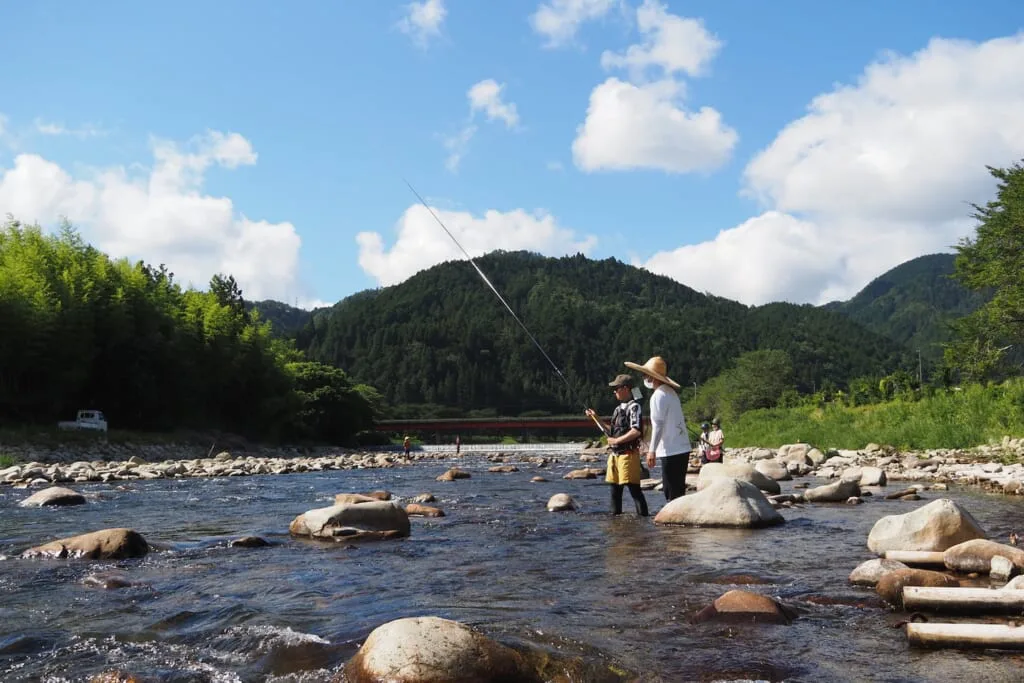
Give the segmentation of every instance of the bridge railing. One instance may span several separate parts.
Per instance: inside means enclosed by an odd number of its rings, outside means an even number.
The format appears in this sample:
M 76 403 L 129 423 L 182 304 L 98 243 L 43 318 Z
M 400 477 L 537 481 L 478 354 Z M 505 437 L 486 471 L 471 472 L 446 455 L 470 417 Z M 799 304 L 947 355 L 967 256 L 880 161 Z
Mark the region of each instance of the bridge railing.
M 585 442 L 577 442 L 575 443 L 546 443 L 524 444 L 463 444 L 460 448 L 460 453 L 531 452 L 544 452 L 577 453 L 583 450 Z M 412 446 L 410 450 L 415 451 L 436 453 L 441 452 L 455 453 L 455 444 L 425 444 Z M 403 446 L 396 446 L 374 447 L 374 450 L 399 452 L 403 451 Z

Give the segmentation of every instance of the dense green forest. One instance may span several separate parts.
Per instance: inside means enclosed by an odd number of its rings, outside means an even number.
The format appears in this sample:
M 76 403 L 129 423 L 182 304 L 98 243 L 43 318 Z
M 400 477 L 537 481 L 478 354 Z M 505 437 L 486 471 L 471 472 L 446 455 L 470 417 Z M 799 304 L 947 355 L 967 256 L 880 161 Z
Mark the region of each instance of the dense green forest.
M 181 288 L 165 267 L 112 259 L 89 245 L 67 224 L 53 235 L 10 219 L 0 230 L 0 427 L 73 419 L 78 408 L 102 409 L 114 429 L 164 430 L 184 428 L 221 429 L 265 439 L 345 441 L 358 431 L 372 427 L 374 409 L 379 407 L 379 397 L 372 388 L 355 384 L 338 368 L 309 361 L 288 341 L 272 337 L 269 324 L 247 311 L 241 291 L 231 276 L 214 275 L 206 292 Z
M 727 299 L 705 295 L 675 281 L 610 259 L 593 261 L 581 255 L 553 258 L 521 252 L 491 252 L 476 261 L 558 366 L 569 383 L 563 381 L 466 261 L 444 262 L 394 286 L 361 292 L 318 314 L 297 335 L 297 345 L 314 360 L 342 367 L 356 380 L 373 384 L 392 407 L 392 416 L 428 415 L 432 405 L 456 411 L 492 410 L 508 416 L 530 411 L 579 412 L 583 405 L 607 404 L 606 381 L 623 369 L 623 360 L 642 362 L 655 353 L 668 359 L 670 374 L 685 387 L 700 386 L 729 367 L 740 354 L 759 349 L 775 349 L 789 355 L 794 390 L 808 393 L 828 382 L 843 386 L 852 378 L 872 374 L 884 375 L 903 365 L 917 364 L 911 351 L 837 313 L 811 306 L 780 303 L 752 308 Z
M 832 302 L 825 305 L 826 309 L 842 313 L 871 330 L 888 337 L 913 350 L 920 349 L 926 359 L 937 363 L 943 356 L 943 344 L 953 338 L 952 322 L 975 311 L 992 297 L 989 291 L 978 292 L 970 290 L 954 277 L 956 254 L 939 253 L 922 256 L 906 262 L 888 271 L 871 282 L 855 296 L 844 302 Z

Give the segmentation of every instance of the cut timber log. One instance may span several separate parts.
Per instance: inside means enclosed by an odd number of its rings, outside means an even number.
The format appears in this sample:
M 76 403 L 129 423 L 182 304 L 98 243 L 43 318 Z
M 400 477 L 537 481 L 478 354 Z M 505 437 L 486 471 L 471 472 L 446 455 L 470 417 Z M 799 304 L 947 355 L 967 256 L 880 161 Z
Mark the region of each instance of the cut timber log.
M 1009 590 L 1009 591 L 979 588 L 905 586 L 903 590 L 903 606 L 908 611 L 952 611 L 979 614 L 1007 613 L 1024 615 L 1024 591 Z
M 887 559 L 901 562 L 909 566 L 918 565 L 932 566 L 935 565 L 944 567 L 944 553 L 940 551 L 905 551 L 891 550 L 885 552 L 884 557 Z
M 1024 650 L 1024 628 L 997 624 L 949 623 L 923 623 L 911 622 L 906 625 L 907 642 L 912 646 L 935 648 L 972 648 L 983 649 L 987 648 L 1009 650 Z

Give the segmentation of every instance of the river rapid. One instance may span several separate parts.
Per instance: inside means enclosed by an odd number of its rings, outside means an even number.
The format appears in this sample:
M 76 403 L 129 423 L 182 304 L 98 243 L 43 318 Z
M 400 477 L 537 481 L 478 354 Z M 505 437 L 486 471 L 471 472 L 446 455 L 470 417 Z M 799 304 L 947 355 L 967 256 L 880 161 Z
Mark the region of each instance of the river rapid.
M 435 615 L 467 623 L 506 645 L 576 663 L 571 680 L 712 681 L 1020 681 L 1024 655 L 993 651 L 911 651 L 897 623 L 908 616 L 881 605 L 872 590 L 848 585 L 847 576 L 857 564 L 872 557 L 865 545 L 869 530 L 880 516 L 907 512 L 943 496 L 965 505 L 996 541 L 1024 528 L 1024 507 L 1018 499 L 962 489 L 922 494 L 923 501 L 884 500 L 880 489 L 862 505 L 820 504 L 780 510 L 787 523 L 770 529 L 742 530 L 660 527 L 650 521 L 665 502 L 661 491 L 646 491 L 652 517 L 637 519 L 627 493 L 621 518 L 608 515 L 608 487 L 599 480 L 561 480 L 562 475 L 581 464 L 563 453 L 547 468 L 520 461 L 518 473 L 488 473 L 491 462 L 481 455 L 464 455 L 456 464 L 473 478 L 446 483 L 434 479 L 454 463 L 427 461 L 404 467 L 260 476 L 74 484 L 89 502 L 68 508 L 18 508 L 31 491 L 4 487 L 0 496 L 0 681 L 86 681 L 94 674 L 115 669 L 157 682 L 246 681 L 330 681 L 375 627 L 402 616 Z M 401 499 L 431 491 L 446 518 L 413 518 L 410 538 L 357 544 L 328 543 L 290 538 L 287 525 L 298 513 L 332 504 L 335 493 L 384 490 Z M 137 529 L 156 549 L 143 559 L 104 562 L 19 559 L 22 549 L 58 538 L 121 525 Z M 688 618 L 732 587 L 768 594 L 799 612 L 791 625 L 691 624 Z M 110 590 L 82 583 L 91 573 L 123 572 L 135 585 Z M 577 513 L 548 513 L 544 504 L 556 492 L 569 492 L 582 506 Z M 228 547 L 230 539 L 257 534 L 274 545 L 262 548 Z M 787 493 L 796 482 L 779 482 Z M 536 474 L 550 481 L 530 483 Z

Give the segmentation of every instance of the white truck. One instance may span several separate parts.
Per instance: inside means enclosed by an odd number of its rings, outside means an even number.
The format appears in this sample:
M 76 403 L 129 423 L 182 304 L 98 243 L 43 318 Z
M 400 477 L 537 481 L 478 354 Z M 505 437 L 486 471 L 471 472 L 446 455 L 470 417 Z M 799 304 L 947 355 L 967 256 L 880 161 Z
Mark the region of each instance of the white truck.
M 94 430 L 107 432 L 108 428 L 107 422 L 102 412 L 97 410 L 78 410 L 75 421 L 62 421 L 58 423 L 58 428 L 64 430 Z

